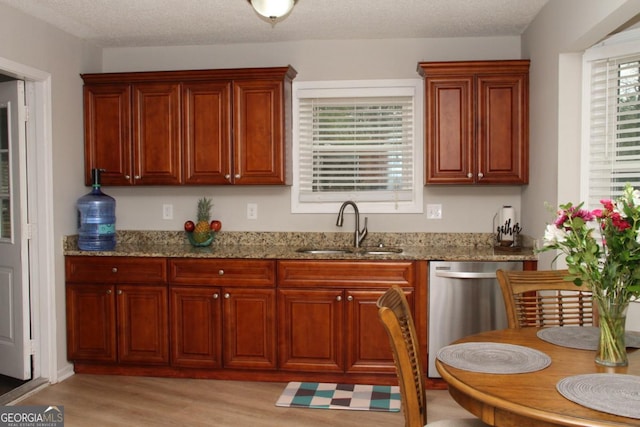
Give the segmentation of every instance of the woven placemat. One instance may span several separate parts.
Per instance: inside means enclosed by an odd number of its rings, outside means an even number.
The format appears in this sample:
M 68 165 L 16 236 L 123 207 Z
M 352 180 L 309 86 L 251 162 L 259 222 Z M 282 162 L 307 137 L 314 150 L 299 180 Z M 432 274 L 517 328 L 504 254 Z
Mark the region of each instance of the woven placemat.
M 588 408 L 615 415 L 638 419 L 640 419 L 640 377 L 632 375 L 599 373 L 600 374 L 587 374 L 568 377 L 559 381 L 556 386 L 559 393 L 569 400 Z
M 457 368 L 477 372 L 499 374 L 512 374 L 534 372 L 546 368 L 551 362 L 550 357 L 544 353 L 537 350 L 522 346 L 509 344 L 485 342 L 472 342 L 452 345 L 441 348 L 436 357 L 447 365 Z
M 543 340 L 559 346 L 584 350 L 597 350 L 599 339 L 599 328 L 590 326 L 581 327 L 573 326 L 567 326 L 563 327 L 553 327 L 541 329 L 537 332 L 537 336 Z M 631 331 L 625 332 L 625 345 L 629 348 L 640 348 L 640 333 Z

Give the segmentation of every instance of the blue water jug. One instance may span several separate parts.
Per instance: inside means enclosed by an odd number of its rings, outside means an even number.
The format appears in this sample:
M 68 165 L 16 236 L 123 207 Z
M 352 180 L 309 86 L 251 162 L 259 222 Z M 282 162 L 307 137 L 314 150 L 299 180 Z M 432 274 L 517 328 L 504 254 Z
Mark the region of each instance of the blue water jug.
M 93 179 L 92 191 L 78 199 L 77 203 L 78 221 L 78 246 L 80 250 L 91 251 L 109 251 L 114 250 L 116 243 L 116 217 L 115 213 L 116 207 L 116 203 L 114 198 L 103 193 L 100 188 L 100 174 L 102 170 L 98 169 L 92 169 L 92 181 Z

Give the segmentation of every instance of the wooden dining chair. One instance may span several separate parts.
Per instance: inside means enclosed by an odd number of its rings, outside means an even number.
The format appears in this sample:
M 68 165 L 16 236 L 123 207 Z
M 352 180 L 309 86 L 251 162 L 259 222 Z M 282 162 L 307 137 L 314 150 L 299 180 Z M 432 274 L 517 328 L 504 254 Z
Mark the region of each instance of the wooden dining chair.
M 495 272 L 501 288 L 505 306 L 509 328 L 560 326 L 592 326 L 597 325 L 597 313 L 594 308 L 591 292 L 576 286 L 573 282 L 564 279 L 568 274 L 568 270 L 524 271 L 505 271 L 500 269 Z
M 405 427 L 422 427 L 426 425 L 430 427 L 476 427 L 487 426 L 480 419 L 466 419 L 443 420 L 427 424 L 427 407 L 422 366 L 414 322 L 404 293 L 401 288 L 394 286 L 377 300 L 378 314 L 389 337 L 397 373 L 401 395 L 401 404 L 405 419 Z

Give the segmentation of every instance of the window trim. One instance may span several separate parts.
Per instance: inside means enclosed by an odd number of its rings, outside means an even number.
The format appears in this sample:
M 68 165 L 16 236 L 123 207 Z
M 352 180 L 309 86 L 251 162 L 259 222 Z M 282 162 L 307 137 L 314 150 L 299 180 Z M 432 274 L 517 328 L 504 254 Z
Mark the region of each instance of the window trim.
M 388 79 L 386 80 L 349 80 L 293 82 L 292 111 L 293 111 L 292 126 L 293 145 L 292 152 L 293 183 L 291 189 L 291 213 L 335 213 L 343 202 L 350 199 L 357 203 L 361 213 L 423 213 L 424 148 L 424 79 Z M 334 97 L 365 96 L 413 96 L 414 127 L 413 132 L 413 178 L 412 201 L 397 201 L 373 202 L 358 200 L 357 193 L 346 193 L 343 201 L 338 202 L 329 201 L 303 202 L 299 201 L 300 183 L 300 172 L 299 167 L 300 147 L 299 118 L 300 98 L 312 96 Z

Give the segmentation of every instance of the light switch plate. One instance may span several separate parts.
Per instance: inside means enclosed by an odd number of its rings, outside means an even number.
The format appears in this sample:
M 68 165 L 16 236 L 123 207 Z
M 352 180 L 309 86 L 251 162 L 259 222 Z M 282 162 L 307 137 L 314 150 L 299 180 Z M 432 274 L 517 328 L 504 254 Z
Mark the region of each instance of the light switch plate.
M 165 220 L 172 220 L 173 218 L 173 205 L 171 204 L 163 204 L 162 209 L 162 213 L 164 221 Z

